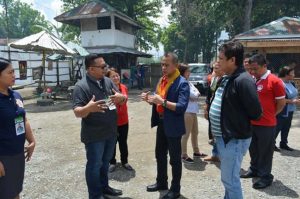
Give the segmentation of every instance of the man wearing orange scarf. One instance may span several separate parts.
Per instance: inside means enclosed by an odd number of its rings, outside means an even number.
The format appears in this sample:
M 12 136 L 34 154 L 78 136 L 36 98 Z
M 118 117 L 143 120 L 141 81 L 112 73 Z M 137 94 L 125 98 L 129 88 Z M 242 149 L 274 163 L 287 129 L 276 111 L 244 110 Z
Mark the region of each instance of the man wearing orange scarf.
M 147 186 L 147 191 L 151 192 L 163 190 L 168 190 L 167 157 L 169 151 L 170 163 L 172 167 L 172 179 L 171 186 L 167 194 L 162 199 L 175 199 L 180 197 L 180 190 L 181 186 L 180 184 L 182 172 L 181 153 L 181 138 L 185 133 L 184 114 L 188 104 L 190 92 L 189 85 L 185 78 L 181 77 L 177 67 L 178 65 L 178 59 L 176 54 L 172 53 L 166 53 L 161 62 L 163 76 L 158 83 L 155 95 L 150 95 L 150 92 L 141 94 L 142 99 L 152 105 L 153 105 L 152 113 L 151 126 L 153 127 L 157 126 L 156 145 L 155 152 L 157 163 L 157 176 L 155 184 Z

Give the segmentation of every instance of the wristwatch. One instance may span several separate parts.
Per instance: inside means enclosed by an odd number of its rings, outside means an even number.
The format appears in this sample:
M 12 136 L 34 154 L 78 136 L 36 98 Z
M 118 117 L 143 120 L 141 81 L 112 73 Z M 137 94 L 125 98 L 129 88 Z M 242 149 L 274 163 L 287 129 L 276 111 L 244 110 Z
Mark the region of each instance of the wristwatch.
M 165 99 L 162 105 L 165 109 L 167 106 L 167 100 Z

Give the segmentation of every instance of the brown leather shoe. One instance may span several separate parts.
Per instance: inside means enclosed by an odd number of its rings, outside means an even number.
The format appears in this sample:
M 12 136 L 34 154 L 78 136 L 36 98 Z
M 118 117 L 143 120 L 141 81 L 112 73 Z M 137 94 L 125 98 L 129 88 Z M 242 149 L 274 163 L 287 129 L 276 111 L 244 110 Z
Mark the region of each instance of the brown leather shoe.
M 216 156 L 209 156 L 203 159 L 205 161 L 217 162 L 220 162 L 220 159 Z

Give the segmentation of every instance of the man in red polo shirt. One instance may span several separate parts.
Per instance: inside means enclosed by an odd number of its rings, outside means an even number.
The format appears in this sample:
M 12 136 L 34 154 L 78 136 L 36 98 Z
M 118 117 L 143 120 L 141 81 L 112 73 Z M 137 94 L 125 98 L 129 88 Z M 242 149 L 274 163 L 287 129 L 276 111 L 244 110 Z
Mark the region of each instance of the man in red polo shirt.
M 263 114 L 260 120 L 256 121 L 252 121 L 253 129 L 253 135 L 251 144 L 249 149 L 250 153 L 251 161 L 251 165 L 249 169 L 245 174 L 241 175 L 242 178 L 246 178 L 259 177 L 260 179 L 253 184 L 253 188 L 258 189 L 262 189 L 267 187 L 271 185 L 274 177 L 271 173 L 272 167 L 272 162 L 274 150 L 275 138 L 274 140 L 276 125 L 276 115 L 281 112 L 285 105 L 285 89 L 282 81 L 276 76 L 272 74 L 267 68 L 265 56 L 260 54 L 252 56 L 249 60 L 250 67 L 249 69 L 251 73 L 256 79 L 257 90 L 262 108 L 263 108 Z

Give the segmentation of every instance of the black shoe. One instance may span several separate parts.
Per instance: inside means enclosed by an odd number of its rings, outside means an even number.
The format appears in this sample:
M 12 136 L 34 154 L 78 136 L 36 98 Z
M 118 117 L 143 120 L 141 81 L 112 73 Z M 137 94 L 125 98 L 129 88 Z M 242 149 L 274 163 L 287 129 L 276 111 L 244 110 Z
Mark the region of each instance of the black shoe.
M 263 180 L 262 179 L 253 184 L 253 188 L 256 189 L 263 189 L 271 185 L 272 183 L 272 181 L 269 181 Z
M 287 145 L 280 145 L 280 148 L 288 151 L 293 151 L 295 150 L 291 148 Z
M 121 190 L 115 189 L 111 187 L 108 187 L 104 189 L 103 194 L 106 195 L 115 196 L 119 196 L 123 194 Z
M 256 174 L 250 170 L 247 171 L 247 172 L 241 175 L 240 174 L 240 178 L 252 178 L 257 177 L 257 174 Z
M 167 185 L 163 186 L 159 186 L 156 182 L 155 184 L 147 186 L 147 192 L 154 192 L 159 191 L 168 190 L 168 186 Z
M 116 164 L 110 164 L 109 167 L 109 173 L 113 173 L 116 169 L 116 167 L 117 169 Z
M 194 164 L 194 160 L 189 157 L 182 157 L 182 159 L 183 163 L 188 164 Z
M 180 193 L 171 191 L 170 190 L 167 194 L 162 197 L 162 199 L 176 199 L 180 197 Z
M 131 165 L 130 166 L 127 162 L 126 164 L 122 164 L 123 168 L 124 168 L 129 171 L 133 171 L 134 170 Z
M 280 152 L 280 150 L 276 145 L 274 148 L 274 151 L 279 152 Z

